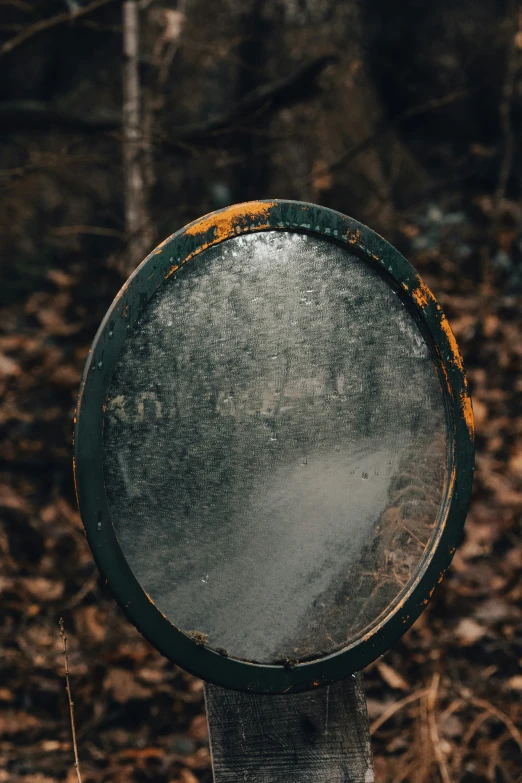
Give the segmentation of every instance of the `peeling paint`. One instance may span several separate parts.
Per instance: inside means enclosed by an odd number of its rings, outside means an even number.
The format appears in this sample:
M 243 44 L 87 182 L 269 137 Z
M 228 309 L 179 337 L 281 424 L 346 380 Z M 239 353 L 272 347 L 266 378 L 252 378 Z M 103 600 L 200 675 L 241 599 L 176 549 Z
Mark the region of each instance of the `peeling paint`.
M 461 358 L 456 340 L 448 321 L 445 315 L 442 314 L 440 324 L 448 340 L 453 357 L 453 361 L 462 373 L 464 371 L 462 358 Z
M 156 254 L 159 254 L 166 243 L 169 241 L 170 237 L 167 237 L 166 239 L 157 246 L 153 252 Z
M 454 396 L 452 394 L 452 388 L 448 372 L 445 365 L 441 357 L 440 362 L 440 366 L 444 375 L 445 380 L 447 389 L 450 396 Z
M 346 233 L 346 236 L 349 243 L 354 245 L 360 242 L 361 234 L 360 230 L 356 229 L 355 231 L 348 230 Z
M 471 438 L 473 438 L 474 434 L 474 416 L 472 406 L 471 399 L 469 395 L 466 391 L 462 391 L 460 397 L 463 411 L 463 415 Z
M 185 235 L 195 236 L 205 233 L 213 228 L 215 229 L 214 242 L 218 242 L 235 233 L 238 222 L 242 217 L 248 219 L 254 217 L 268 219 L 271 207 L 275 206 L 275 202 L 248 202 L 241 204 L 232 206 L 220 213 L 213 213 L 199 220 L 194 224 L 188 226 L 185 230 Z M 244 230 L 248 230 L 248 225 Z M 261 228 L 261 226 L 256 226 L 256 228 Z
M 182 263 L 184 264 L 196 255 L 210 247 L 236 234 L 249 231 L 253 229 L 258 230 L 269 228 L 268 220 L 271 208 L 276 205 L 276 202 L 247 202 L 242 204 L 231 206 L 222 212 L 212 213 L 187 227 L 184 232 L 186 236 L 197 236 L 202 235 L 214 228 L 214 235 L 212 240 L 202 244 L 185 258 Z M 179 268 L 179 264 L 174 264 L 164 276 L 165 280 Z M 254 218 L 264 218 L 266 222 L 251 226 L 250 221 Z M 249 223 L 243 227 L 239 225 L 241 218 Z
M 418 279 L 419 284 L 417 288 L 412 291 L 412 296 L 418 305 L 423 309 L 427 307 L 430 302 L 435 302 L 435 298 L 433 294 L 423 281 L 419 277 Z

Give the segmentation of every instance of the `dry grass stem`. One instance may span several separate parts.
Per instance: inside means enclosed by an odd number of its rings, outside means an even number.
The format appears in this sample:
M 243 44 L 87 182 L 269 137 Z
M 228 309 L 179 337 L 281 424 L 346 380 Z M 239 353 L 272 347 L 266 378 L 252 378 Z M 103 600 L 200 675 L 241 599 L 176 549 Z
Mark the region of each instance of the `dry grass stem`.
M 392 705 L 382 713 L 382 715 L 373 722 L 370 727 L 370 731 L 372 734 L 378 730 L 383 724 L 404 707 L 421 698 L 426 694 L 426 689 L 424 688 L 416 691 Z
M 68 697 L 73 746 L 75 761 L 74 765 L 75 767 L 78 779 L 78 783 L 82 783 L 79 762 L 77 746 L 75 725 L 74 716 L 74 703 L 72 700 L 70 687 L 67 650 L 67 638 L 64 629 L 63 617 L 59 619 L 60 634 L 62 641 L 62 651 L 64 659 L 66 683 L 66 688 Z
M 437 762 L 443 783 L 452 783 L 452 779 L 450 776 L 443 751 L 441 745 L 440 738 L 437 726 L 436 713 L 436 709 L 437 695 L 440 682 L 440 675 L 437 671 L 433 676 L 431 684 L 426 694 L 426 705 L 429 733 L 431 742 Z

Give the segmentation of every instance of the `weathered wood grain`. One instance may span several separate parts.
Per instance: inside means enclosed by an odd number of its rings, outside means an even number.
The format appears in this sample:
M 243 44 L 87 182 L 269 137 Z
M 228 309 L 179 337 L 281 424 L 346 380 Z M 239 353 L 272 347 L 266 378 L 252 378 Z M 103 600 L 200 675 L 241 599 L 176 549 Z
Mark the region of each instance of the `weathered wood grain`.
M 358 674 L 339 683 L 306 693 L 282 695 L 265 695 L 241 693 L 206 684 L 205 689 L 214 776 L 215 783 L 373 783 L 374 779 L 368 720 L 362 675 Z

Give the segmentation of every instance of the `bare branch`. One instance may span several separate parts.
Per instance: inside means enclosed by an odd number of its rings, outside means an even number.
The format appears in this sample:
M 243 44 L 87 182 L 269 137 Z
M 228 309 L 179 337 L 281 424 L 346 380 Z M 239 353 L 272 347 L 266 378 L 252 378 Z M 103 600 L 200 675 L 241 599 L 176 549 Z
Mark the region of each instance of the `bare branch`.
M 493 217 L 497 217 L 503 200 L 505 196 L 512 165 L 515 145 L 515 138 L 511 118 L 511 114 L 515 80 L 519 59 L 517 35 L 521 20 L 517 11 L 518 1 L 510 0 L 510 15 L 509 34 L 510 38 L 507 49 L 505 74 L 499 111 L 503 140 L 503 153 L 497 186 L 493 202 Z
M 316 81 L 326 67 L 337 60 L 334 56 L 326 55 L 314 59 L 305 64 L 289 75 L 268 84 L 264 84 L 248 93 L 240 100 L 225 114 L 216 116 L 207 121 L 172 129 L 169 134 L 175 145 L 178 140 L 189 140 L 193 141 L 199 138 L 230 133 L 238 130 L 239 123 L 250 122 L 264 112 L 277 110 L 312 98 Z
M 114 237 L 123 240 L 127 237 L 123 232 L 114 229 L 103 227 L 83 225 L 74 225 L 72 226 L 62 226 L 52 229 L 52 233 L 57 236 L 72 236 L 80 234 L 85 234 Z
M 48 129 L 62 128 L 66 131 L 92 132 L 109 131 L 118 128 L 121 121 L 119 115 L 107 113 L 83 117 L 61 111 L 49 103 L 41 101 L 13 100 L 0 102 L 0 121 L 4 130 L 11 131 L 21 130 L 35 132 Z
M 94 0 L 86 6 L 79 8 L 73 15 L 68 10 L 49 18 L 43 19 L 26 27 L 23 31 L 6 42 L 0 48 L 0 57 L 9 53 L 14 49 L 22 44 L 27 40 L 40 33 L 51 28 L 67 22 L 74 21 L 113 1 L 114 0 Z
M 433 99 L 411 108 L 391 119 L 385 118 L 378 124 L 375 132 L 343 154 L 326 169 L 329 174 L 341 168 L 375 145 L 388 131 L 392 130 L 408 120 L 461 100 L 472 94 L 473 90 L 456 90 L 441 98 Z M 315 173 L 312 171 L 301 180 L 300 185 L 314 180 Z

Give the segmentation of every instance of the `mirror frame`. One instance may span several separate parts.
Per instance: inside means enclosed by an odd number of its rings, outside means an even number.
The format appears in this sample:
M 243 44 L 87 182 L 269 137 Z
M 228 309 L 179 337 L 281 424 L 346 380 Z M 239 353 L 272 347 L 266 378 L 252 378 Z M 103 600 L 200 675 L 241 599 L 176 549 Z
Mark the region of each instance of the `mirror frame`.
M 241 691 L 265 693 L 283 693 L 309 690 L 338 681 L 360 670 L 384 653 L 418 619 L 441 580 L 461 539 L 470 498 L 474 468 L 473 413 L 463 364 L 454 336 L 439 303 L 406 259 L 392 246 L 372 230 L 353 219 L 332 210 L 303 202 L 277 200 L 242 203 L 211 213 L 187 225 L 160 244 L 137 268 L 117 295 L 98 330 L 86 363 L 79 392 L 75 423 L 73 464 L 78 503 L 88 542 L 97 565 L 127 617 L 155 648 L 187 671 L 211 683 Z M 289 231 L 314 235 L 342 246 L 374 266 L 405 303 L 431 348 L 447 407 L 448 462 L 445 495 L 436 529 L 412 580 L 373 625 L 348 646 L 332 654 L 302 663 L 283 665 L 258 664 L 227 657 L 193 640 L 169 621 L 140 586 L 122 553 L 110 518 L 104 484 L 102 449 L 104 416 L 111 378 L 127 335 L 157 290 L 178 270 L 208 248 L 237 235 L 263 231 Z

